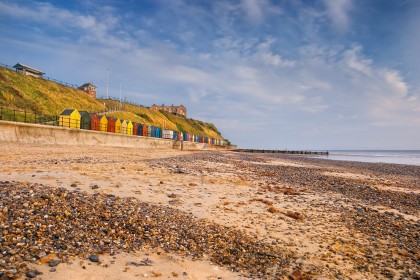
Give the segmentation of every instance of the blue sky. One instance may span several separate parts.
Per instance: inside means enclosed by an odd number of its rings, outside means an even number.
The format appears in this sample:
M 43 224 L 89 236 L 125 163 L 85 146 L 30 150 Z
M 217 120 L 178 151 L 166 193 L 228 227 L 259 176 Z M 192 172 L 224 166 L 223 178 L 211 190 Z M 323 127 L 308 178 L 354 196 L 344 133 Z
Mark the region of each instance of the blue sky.
M 79 85 L 90 81 L 98 86 L 98 95 L 105 96 L 107 77 L 109 73 L 109 95 L 118 97 L 121 84 L 123 98 L 148 106 L 154 104 L 182 104 L 187 107 L 189 117 L 214 123 L 226 138 L 241 147 L 292 149 L 420 149 L 420 0 L 243 0 L 227 1 L 158 0 L 62 1 L 0 0 L 0 63 L 12 65 L 18 62 L 43 70 L 50 77 Z

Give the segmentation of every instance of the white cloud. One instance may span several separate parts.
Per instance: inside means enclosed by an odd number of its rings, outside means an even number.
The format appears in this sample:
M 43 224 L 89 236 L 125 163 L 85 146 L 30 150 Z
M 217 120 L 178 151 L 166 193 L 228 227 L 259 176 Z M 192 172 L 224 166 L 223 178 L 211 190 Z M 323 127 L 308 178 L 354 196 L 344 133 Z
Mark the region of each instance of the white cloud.
M 353 9 L 353 5 L 352 0 L 323 0 L 324 5 L 325 5 L 327 10 L 327 14 L 334 26 L 333 27 L 340 31 L 347 31 L 350 25 L 349 13 Z
M 242 6 L 244 10 L 248 16 L 253 22 L 257 22 L 258 23 L 262 21 L 264 16 L 263 13 L 262 9 L 260 5 L 260 3 L 263 1 L 257 0 L 242 0 Z
M 250 21 L 255 24 L 260 24 L 266 21 L 271 15 L 277 16 L 283 13 L 282 9 L 278 6 L 271 4 L 270 1 L 264 0 L 241 0 L 241 4 L 240 8 L 245 12 L 245 14 Z
M 367 58 L 363 57 L 362 53 L 362 49 L 361 46 L 357 45 L 345 51 L 343 55 L 344 56 L 343 61 L 345 64 L 345 66 L 362 74 L 368 75 L 372 75 L 372 71 L 371 67 L 372 63 L 372 60 Z
M 382 70 L 381 73 L 386 81 L 390 88 L 395 94 L 397 96 L 402 98 L 407 96 L 408 90 L 408 85 L 404 82 L 402 78 L 398 72 L 394 70 Z
M 276 66 L 280 66 L 289 67 L 295 66 L 296 62 L 291 60 L 286 60 L 282 58 L 279 54 L 275 54 L 270 50 L 270 46 L 276 41 L 271 38 L 267 38 L 269 39 L 262 43 L 261 43 L 257 46 L 257 50 L 255 54 L 255 57 L 260 60 L 265 64 Z

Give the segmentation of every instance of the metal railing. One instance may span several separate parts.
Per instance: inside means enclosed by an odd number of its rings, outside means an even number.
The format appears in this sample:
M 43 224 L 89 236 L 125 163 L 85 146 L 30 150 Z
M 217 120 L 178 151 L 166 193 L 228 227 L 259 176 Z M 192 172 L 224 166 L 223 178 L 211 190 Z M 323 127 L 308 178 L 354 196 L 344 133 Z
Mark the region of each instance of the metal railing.
M 50 77 L 40 76 L 40 78 L 60 84 L 69 87 L 78 89 L 78 85 L 69 83 L 55 79 Z M 20 72 L 15 70 L 12 66 L 1 63 L 0 62 L 0 66 L 16 72 L 18 73 L 22 73 Z
M 123 99 L 125 100 L 121 99 L 122 107 L 123 107 L 124 107 L 124 103 L 130 104 L 136 106 L 147 108 L 150 108 L 148 107 L 143 105 L 135 102 L 130 101 L 125 98 Z M 117 101 L 120 102 L 120 98 L 115 97 L 111 96 L 105 97 L 107 96 L 100 96 L 96 98 L 98 99 L 109 100 Z
M 38 114 L 25 111 L 21 110 L 2 108 L 0 108 L 0 120 L 19 122 L 38 124 L 51 125 L 57 126 L 58 124 L 58 117 L 56 116 L 52 116 L 44 114 Z

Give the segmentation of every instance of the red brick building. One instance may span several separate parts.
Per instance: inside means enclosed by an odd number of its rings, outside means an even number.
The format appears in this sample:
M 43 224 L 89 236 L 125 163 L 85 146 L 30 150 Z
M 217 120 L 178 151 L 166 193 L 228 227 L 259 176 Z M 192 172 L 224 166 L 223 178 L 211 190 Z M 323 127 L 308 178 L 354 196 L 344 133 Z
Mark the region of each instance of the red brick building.
M 89 95 L 90 96 L 94 98 L 96 98 L 96 86 L 91 83 L 85 83 L 85 84 L 79 87 L 78 89 L 79 89 L 83 91 Z
M 173 106 L 166 106 L 162 104 L 162 106 L 160 106 L 153 104 L 150 108 L 151 110 L 156 111 L 162 110 L 163 111 L 171 113 L 175 115 L 181 115 L 185 117 L 187 116 L 187 110 L 183 105 L 177 106 L 171 105 Z

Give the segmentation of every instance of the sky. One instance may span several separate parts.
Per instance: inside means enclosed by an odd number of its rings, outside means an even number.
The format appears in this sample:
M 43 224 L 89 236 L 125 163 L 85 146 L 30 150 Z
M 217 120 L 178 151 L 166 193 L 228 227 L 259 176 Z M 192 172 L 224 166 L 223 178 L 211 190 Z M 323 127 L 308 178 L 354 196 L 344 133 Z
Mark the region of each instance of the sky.
M 215 124 L 225 138 L 242 148 L 325 150 L 348 149 L 420 149 L 420 1 L 416 0 L 124 0 L 49 0 L 45 1 L 23 0 L 0 0 L 0 63 L 12 65 L 19 62 L 44 71 L 46 76 L 74 84 L 95 83 L 99 97 L 107 95 L 124 99 L 146 106 L 154 104 L 183 105 L 188 109 L 188 117 Z

